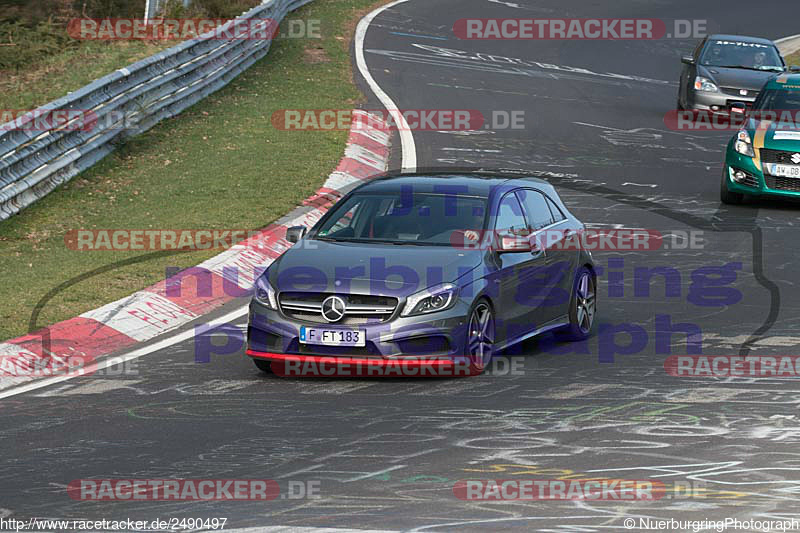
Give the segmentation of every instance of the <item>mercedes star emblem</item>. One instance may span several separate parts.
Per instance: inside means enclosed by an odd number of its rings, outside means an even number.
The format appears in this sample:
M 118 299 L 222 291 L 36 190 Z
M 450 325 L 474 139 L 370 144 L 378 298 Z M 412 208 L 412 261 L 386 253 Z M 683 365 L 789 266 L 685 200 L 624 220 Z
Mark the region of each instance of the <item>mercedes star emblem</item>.
M 345 303 L 343 299 L 337 296 L 331 296 L 323 300 L 321 312 L 323 318 L 329 322 L 337 322 L 345 315 Z

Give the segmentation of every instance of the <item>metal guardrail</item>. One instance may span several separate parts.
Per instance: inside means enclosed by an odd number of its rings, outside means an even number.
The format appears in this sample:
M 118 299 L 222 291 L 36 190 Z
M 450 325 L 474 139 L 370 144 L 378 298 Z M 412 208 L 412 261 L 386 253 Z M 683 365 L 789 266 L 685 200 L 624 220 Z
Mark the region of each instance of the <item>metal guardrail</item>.
M 91 114 L 93 128 L 64 128 L 41 131 L 14 127 L 12 122 L 0 127 L 0 220 L 7 219 L 102 159 L 128 138 L 148 130 L 160 121 L 173 116 L 224 86 L 268 52 L 272 40 L 261 39 L 209 38 L 214 35 L 224 36 L 236 22 L 232 20 L 210 32 L 161 52 L 105 76 L 64 97 L 40 107 L 25 116 L 32 119 L 35 115 L 44 123 L 53 112 L 71 111 Z M 277 25 L 289 12 L 314 0 L 268 0 L 244 14 L 238 19 L 269 19 Z

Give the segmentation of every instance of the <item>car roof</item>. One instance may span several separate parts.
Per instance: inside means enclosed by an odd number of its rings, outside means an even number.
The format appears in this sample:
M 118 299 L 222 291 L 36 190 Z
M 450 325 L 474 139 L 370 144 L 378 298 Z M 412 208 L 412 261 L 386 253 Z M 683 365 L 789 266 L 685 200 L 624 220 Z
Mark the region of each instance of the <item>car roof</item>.
M 708 41 L 717 40 L 723 40 L 762 44 L 774 46 L 774 44 L 771 40 L 763 38 L 749 36 L 726 34 L 715 34 L 708 37 Z
M 413 191 L 418 193 L 447 192 L 449 187 L 458 186 L 465 186 L 469 189 L 464 194 L 488 197 L 493 190 L 497 188 L 534 187 L 555 195 L 555 190 L 551 184 L 544 180 L 527 174 L 515 175 L 505 175 L 497 172 L 475 171 L 421 171 L 413 173 L 393 173 L 374 179 L 359 187 L 357 192 L 367 192 L 376 193 L 397 191 L 400 186 L 411 186 Z

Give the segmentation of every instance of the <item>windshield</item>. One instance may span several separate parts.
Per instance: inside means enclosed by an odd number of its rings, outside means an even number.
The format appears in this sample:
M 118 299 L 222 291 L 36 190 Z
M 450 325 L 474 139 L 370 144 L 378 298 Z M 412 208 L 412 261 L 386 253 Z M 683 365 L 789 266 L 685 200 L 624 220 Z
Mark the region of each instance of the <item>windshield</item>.
M 461 196 L 457 194 L 431 194 L 403 193 L 398 190 L 397 194 L 355 194 L 336 206 L 314 235 L 316 239 L 347 242 L 361 242 L 428 245 L 450 245 L 454 232 L 484 229 L 487 198 L 472 196 Z
M 754 105 L 754 109 L 758 111 L 800 111 L 800 90 L 774 89 L 766 89 L 762 91 Z
M 776 49 L 772 46 L 762 44 L 722 40 L 714 40 L 708 44 L 699 63 L 704 66 L 710 66 L 761 70 L 784 71 L 783 63 Z

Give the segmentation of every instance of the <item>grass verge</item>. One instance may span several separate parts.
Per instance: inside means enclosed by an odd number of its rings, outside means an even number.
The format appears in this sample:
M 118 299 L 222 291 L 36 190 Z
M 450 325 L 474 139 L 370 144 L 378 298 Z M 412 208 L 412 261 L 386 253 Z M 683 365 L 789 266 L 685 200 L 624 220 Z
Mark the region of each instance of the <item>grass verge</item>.
M 144 12 L 145 0 L 87 0 L 79 3 L 69 0 L 39 0 L 29 3 L 24 0 L 12 0 L 9 9 L 0 12 L 0 109 L 24 110 L 34 108 L 56 99 L 89 83 L 119 68 L 124 67 L 178 43 L 178 40 L 168 41 L 77 40 L 67 33 L 67 24 L 70 19 L 83 17 L 96 18 L 110 17 L 127 18 L 141 17 Z M 189 8 L 184 8 L 181 2 L 167 2 L 167 18 L 200 18 L 225 19 L 237 17 L 243 12 L 259 4 L 259 0 L 195 0 Z
M 798 51 L 784 58 L 787 65 L 800 65 L 800 51 Z
M 59 52 L 38 60 L 32 68 L 15 71 L 9 70 L 0 72 L 0 109 L 23 110 L 32 109 L 61 97 L 117 69 L 138 61 L 176 44 L 164 41 L 116 41 L 112 42 L 86 41 L 77 46 L 66 47 Z
M 275 41 L 268 55 L 220 91 L 174 118 L 133 139 L 105 160 L 13 218 L 0 223 L 0 341 L 27 332 L 29 316 L 39 300 L 53 287 L 83 273 L 139 255 L 135 252 L 73 251 L 65 247 L 64 236 L 70 229 L 148 228 L 261 228 L 281 216 L 318 188 L 340 159 L 347 135 L 346 131 L 290 132 L 273 129 L 270 120 L 273 111 L 290 108 L 350 108 L 362 98 L 353 85 L 349 47 L 354 20 L 376 0 L 316 0 L 291 16 L 322 20 L 322 39 L 286 39 Z M 188 252 L 118 268 L 81 282 L 61 293 L 42 310 L 39 326 L 63 320 L 102 305 L 163 279 L 167 267 L 190 267 L 220 252 L 216 251 Z

